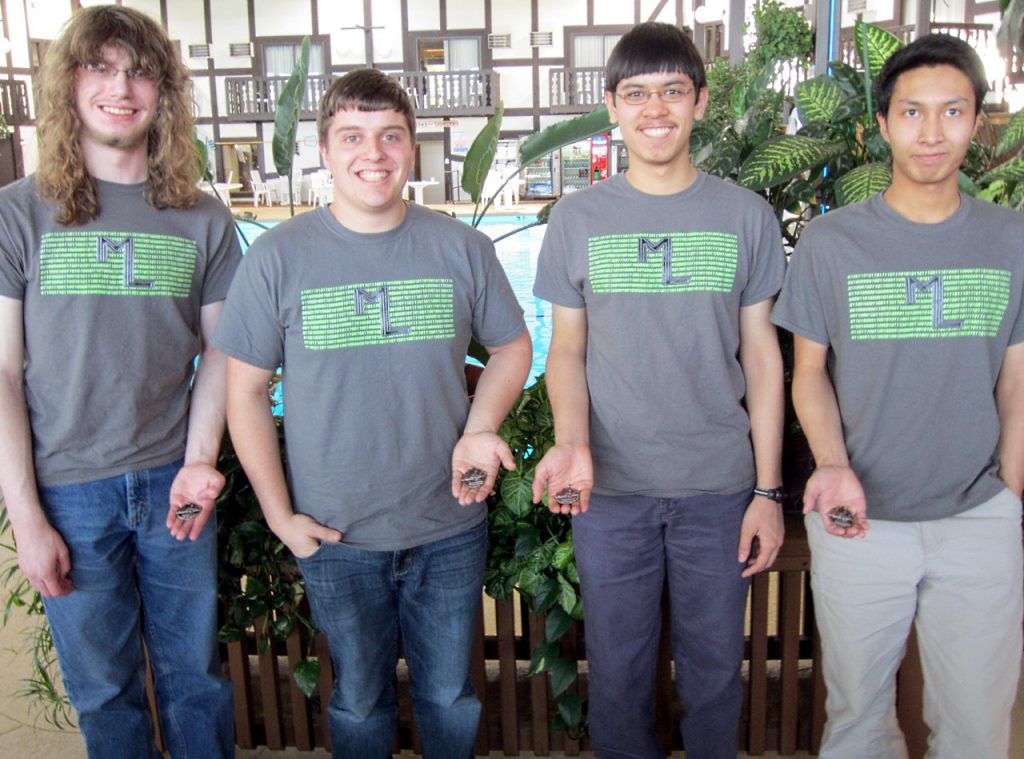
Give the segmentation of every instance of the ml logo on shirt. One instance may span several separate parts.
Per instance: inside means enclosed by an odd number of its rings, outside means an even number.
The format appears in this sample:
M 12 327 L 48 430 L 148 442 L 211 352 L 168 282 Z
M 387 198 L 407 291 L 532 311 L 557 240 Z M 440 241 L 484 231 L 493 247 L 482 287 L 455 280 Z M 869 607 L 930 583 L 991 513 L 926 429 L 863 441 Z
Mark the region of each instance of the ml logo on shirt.
M 326 350 L 419 341 L 453 339 L 455 334 L 453 282 L 449 279 L 421 279 L 365 283 L 305 290 L 301 294 L 303 344 L 309 350 Z
M 737 236 L 733 234 L 709 232 L 662 234 L 616 234 L 596 236 L 588 239 L 589 280 L 594 293 L 638 293 L 727 292 L 732 290 L 737 266 L 738 248 Z
M 40 291 L 42 295 L 165 296 L 184 298 L 190 294 L 197 257 L 197 247 L 194 240 L 169 235 L 84 231 L 63 231 L 43 234 L 40 247 Z
M 1011 277 L 1009 271 L 992 269 L 957 269 L 947 270 L 878 273 L 850 275 L 847 280 L 851 334 L 853 340 L 887 340 L 920 338 L 993 337 L 997 334 L 1009 302 Z

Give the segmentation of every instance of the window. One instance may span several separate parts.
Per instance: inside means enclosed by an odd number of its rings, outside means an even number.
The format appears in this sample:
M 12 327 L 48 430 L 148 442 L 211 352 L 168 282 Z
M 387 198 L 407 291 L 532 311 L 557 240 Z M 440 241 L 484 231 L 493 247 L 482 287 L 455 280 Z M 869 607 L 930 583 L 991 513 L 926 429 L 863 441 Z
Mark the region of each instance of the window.
M 281 37 L 256 39 L 256 49 L 257 67 L 265 77 L 288 77 L 292 72 L 301 50 L 302 37 Z M 310 77 L 325 77 L 329 70 L 329 38 L 325 36 L 311 37 L 308 73 Z
M 611 33 L 605 34 L 598 33 L 594 34 L 572 34 L 572 41 L 571 60 L 573 68 L 603 68 L 613 48 L 622 36 L 622 33 Z
M 422 37 L 417 39 L 417 61 L 419 70 L 429 72 L 464 71 L 477 71 L 481 69 L 481 39 L 477 36 L 471 37 Z

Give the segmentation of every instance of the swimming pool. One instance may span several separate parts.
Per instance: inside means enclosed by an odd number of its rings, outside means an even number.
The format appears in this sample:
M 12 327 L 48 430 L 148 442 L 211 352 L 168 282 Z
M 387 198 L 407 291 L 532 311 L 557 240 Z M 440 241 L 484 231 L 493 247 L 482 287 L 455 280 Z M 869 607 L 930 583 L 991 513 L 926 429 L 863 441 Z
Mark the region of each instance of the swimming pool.
M 527 386 L 533 384 L 535 376 L 543 372 L 550 340 L 551 322 L 551 305 L 533 296 L 532 291 L 538 255 L 546 226 L 538 226 L 526 230 L 496 244 L 497 254 L 524 312 L 525 320 L 533 342 L 534 358 Z M 478 228 L 493 239 L 535 221 L 535 216 L 522 215 L 518 216 L 486 216 Z M 238 224 L 245 239 L 251 244 L 264 230 L 263 226 L 242 221 Z M 270 221 L 260 223 L 269 228 L 279 222 Z M 467 224 L 471 221 L 469 216 L 457 218 Z M 248 246 L 242 239 L 243 249 Z

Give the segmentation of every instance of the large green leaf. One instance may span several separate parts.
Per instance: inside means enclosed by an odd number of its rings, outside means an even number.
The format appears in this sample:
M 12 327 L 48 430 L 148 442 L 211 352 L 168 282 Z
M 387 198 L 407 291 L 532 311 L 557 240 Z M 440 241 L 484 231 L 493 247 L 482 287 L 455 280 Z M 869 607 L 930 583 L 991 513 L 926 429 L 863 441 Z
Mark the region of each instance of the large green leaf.
M 835 193 L 837 204 L 841 206 L 862 201 L 875 193 L 885 190 L 891 184 L 892 176 L 890 166 L 885 163 L 869 163 L 855 168 L 838 178 L 835 184 Z
M 1000 136 L 996 149 L 996 156 L 1001 156 L 1007 153 L 1024 141 L 1024 109 L 1014 114 Z
M 604 105 L 598 107 L 588 114 L 552 125 L 526 139 L 519 147 L 519 166 L 525 166 L 558 149 L 582 140 L 599 133 L 611 130 L 613 126 L 609 119 L 607 109 Z
M 881 27 L 859 21 L 855 21 L 855 30 L 856 52 L 862 67 L 869 71 L 872 80 L 878 75 L 885 62 L 891 54 L 903 46 L 903 42 L 897 37 Z M 865 34 L 867 39 L 867 49 L 868 61 L 864 60 L 863 42 Z
M 805 171 L 824 164 L 847 150 L 844 144 L 795 135 L 784 135 L 757 147 L 744 162 L 739 173 L 738 183 L 742 186 L 755 191 L 766 189 L 783 183 Z
M 515 472 L 506 475 L 501 481 L 500 490 L 502 500 L 509 510 L 518 517 L 524 517 L 533 508 L 532 495 L 532 483 Z
M 462 182 L 462 187 L 470 196 L 473 203 L 478 204 L 482 195 L 483 186 L 494 159 L 504 111 L 503 103 L 499 103 L 495 113 L 487 122 L 484 127 L 474 140 L 467 152 L 463 165 Z
M 280 93 L 275 114 L 275 129 L 272 144 L 272 151 L 275 168 L 280 176 L 290 176 L 295 148 L 297 130 L 302 103 L 304 99 L 308 70 L 310 40 L 308 36 L 303 38 L 299 57 L 289 78 Z
M 551 665 L 548 670 L 552 694 L 556 697 L 563 693 L 572 683 L 576 679 L 578 671 L 577 664 L 575 660 L 562 657 L 558 657 Z
M 843 94 L 838 84 L 833 78 L 826 75 L 820 75 L 809 80 L 799 83 L 795 90 L 794 99 L 801 121 L 805 124 L 816 122 L 831 122 L 843 100 Z
M 196 152 L 197 164 L 198 162 L 200 179 L 207 181 L 212 181 L 212 174 L 210 169 L 208 148 L 205 139 L 201 138 L 196 132 L 193 132 L 193 142 Z
M 1024 159 L 1018 158 L 1003 164 L 979 178 L 978 185 L 986 185 L 998 180 L 1017 182 L 1024 182 Z
M 314 660 L 305 659 L 296 663 L 293 672 L 293 676 L 298 687 L 307 698 L 311 697 L 316 687 L 321 670 L 321 666 L 319 662 Z

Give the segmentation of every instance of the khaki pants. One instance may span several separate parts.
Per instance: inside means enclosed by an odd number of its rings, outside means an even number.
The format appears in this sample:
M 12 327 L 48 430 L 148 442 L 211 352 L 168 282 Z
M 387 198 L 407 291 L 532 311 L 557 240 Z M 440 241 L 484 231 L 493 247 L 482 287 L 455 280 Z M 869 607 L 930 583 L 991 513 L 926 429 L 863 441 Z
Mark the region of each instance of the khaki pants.
M 907 751 L 895 714 L 895 675 L 902 660 L 911 623 L 915 621 L 925 682 L 924 718 L 930 729 L 928 759 L 1007 759 L 1011 712 L 1016 695 L 1022 646 L 1022 575 L 1021 502 L 1007 490 L 969 511 L 948 518 L 922 522 L 872 521 L 865 539 L 841 539 L 825 533 L 819 513 L 808 514 L 806 523 L 812 554 L 812 585 L 817 626 L 822 637 L 824 679 L 827 687 L 827 721 L 819 757 L 823 759 L 905 759 Z

